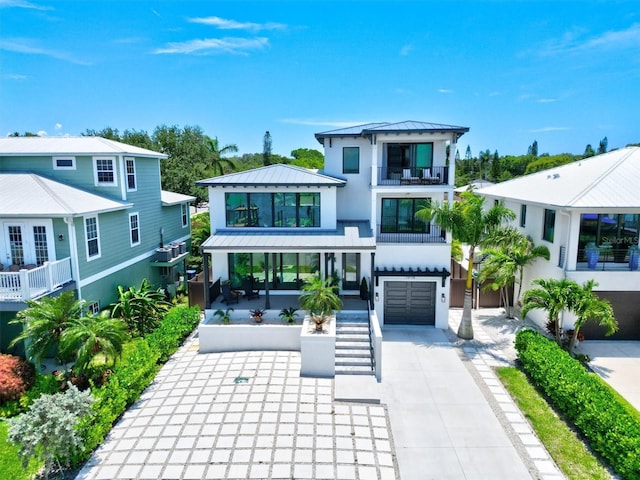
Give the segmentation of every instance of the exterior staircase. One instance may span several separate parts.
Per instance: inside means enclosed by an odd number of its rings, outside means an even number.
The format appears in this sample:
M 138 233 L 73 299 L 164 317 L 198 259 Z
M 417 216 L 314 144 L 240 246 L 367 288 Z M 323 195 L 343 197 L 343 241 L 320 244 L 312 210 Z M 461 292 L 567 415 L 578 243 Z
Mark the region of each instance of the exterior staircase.
M 367 312 L 339 312 L 336 318 L 336 347 L 335 370 L 335 375 L 375 375 L 371 347 L 369 325 L 369 321 L 367 317 Z

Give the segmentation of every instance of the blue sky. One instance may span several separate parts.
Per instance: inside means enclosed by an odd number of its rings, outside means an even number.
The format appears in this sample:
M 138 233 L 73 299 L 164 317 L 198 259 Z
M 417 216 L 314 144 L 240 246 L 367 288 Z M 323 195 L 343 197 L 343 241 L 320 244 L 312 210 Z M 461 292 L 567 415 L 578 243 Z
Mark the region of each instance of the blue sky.
M 458 145 L 461 156 L 469 144 L 474 155 L 487 148 L 503 154 L 524 154 L 535 139 L 541 153 L 582 153 L 588 142 L 595 146 L 606 135 L 610 149 L 640 141 L 640 9 L 635 1 L 321 1 L 96 1 L 0 0 L 0 134 L 39 130 L 50 135 L 77 135 L 89 128 L 143 129 L 150 132 L 158 125 L 199 125 L 209 136 L 217 136 L 222 144 L 236 143 L 241 153 L 261 152 L 264 131 L 271 131 L 274 153 L 288 155 L 295 147 L 320 148 L 313 133 L 366 122 L 416 120 L 470 127 Z

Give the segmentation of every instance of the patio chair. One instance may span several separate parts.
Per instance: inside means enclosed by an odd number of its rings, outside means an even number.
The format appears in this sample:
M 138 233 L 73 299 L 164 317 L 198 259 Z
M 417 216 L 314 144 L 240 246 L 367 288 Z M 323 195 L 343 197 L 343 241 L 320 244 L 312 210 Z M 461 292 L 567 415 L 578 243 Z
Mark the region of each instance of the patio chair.
M 221 292 L 223 296 L 222 302 L 228 305 L 235 303 L 239 303 L 239 297 L 237 293 L 231 290 L 230 284 L 222 284 L 221 287 Z
M 244 291 L 244 294 L 249 301 L 253 298 L 259 298 L 259 290 L 254 288 L 254 283 L 252 278 L 247 277 L 242 280 L 242 287 Z

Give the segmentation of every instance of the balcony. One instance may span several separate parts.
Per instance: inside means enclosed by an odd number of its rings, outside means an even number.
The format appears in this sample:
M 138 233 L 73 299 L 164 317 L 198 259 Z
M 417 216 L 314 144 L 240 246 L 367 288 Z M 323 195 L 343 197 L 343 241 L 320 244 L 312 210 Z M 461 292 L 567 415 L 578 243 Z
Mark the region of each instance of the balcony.
M 576 271 L 638 271 L 638 258 L 636 257 L 634 261 L 630 261 L 628 247 L 614 248 L 611 246 L 600 246 L 596 255 L 588 259 L 585 249 L 578 249 L 578 259 L 576 263 Z
M 449 167 L 442 167 L 434 166 L 429 168 L 417 167 L 406 168 L 398 167 L 378 167 L 377 178 L 377 185 L 393 186 L 398 185 L 447 185 L 449 182 Z
M 50 262 L 46 262 L 42 266 L 29 269 L 23 268 L 17 271 L 5 272 L 0 272 L 0 302 L 22 302 L 35 299 L 51 293 L 59 289 L 64 285 L 72 281 L 71 270 L 71 262 L 69 257 L 64 259 Z
M 424 243 L 435 244 L 437 243 L 441 244 L 446 242 L 446 231 L 437 226 L 433 225 L 430 226 L 429 232 L 386 232 L 387 227 L 381 225 L 377 225 L 376 241 L 379 243 L 390 243 L 413 244 L 426 244 Z

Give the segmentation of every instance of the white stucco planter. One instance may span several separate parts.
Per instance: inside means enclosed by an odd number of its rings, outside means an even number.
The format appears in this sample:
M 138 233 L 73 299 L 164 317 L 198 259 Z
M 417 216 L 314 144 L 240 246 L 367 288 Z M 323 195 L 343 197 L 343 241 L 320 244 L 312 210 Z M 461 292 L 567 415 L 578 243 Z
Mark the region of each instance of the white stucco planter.
M 336 325 L 335 316 L 324 325 L 324 330 L 321 332 L 315 332 L 315 325 L 310 325 L 310 320 L 308 316 L 305 316 L 300 337 L 301 365 L 301 376 L 318 377 L 328 377 L 333 378 L 335 375 L 335 356 L 336 334 Z
M 301 346 L 300 342 L 302 325 L 287 325 L 282 323 L 276 311 L 267 311 L 265 318 L 262 323 L 258 324 L 249 319 L 249 311 L 236 311 L 229 325 L 222 324 L 218 318 L 213 316 L 212 311 L 208 310 L 205 314 L 205 318 L 198 327 L 199 343 L 199 353 L 212 353 L 238 351 L 278 350 L 287 351 L 301 351 Z

